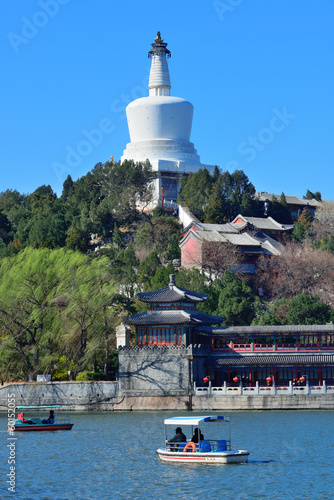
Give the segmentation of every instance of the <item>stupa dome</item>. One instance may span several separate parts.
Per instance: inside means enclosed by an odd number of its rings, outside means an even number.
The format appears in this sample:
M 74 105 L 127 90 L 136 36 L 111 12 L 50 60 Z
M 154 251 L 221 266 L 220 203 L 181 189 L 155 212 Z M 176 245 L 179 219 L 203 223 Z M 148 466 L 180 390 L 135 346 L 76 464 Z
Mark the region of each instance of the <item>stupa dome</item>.
M 157 182 L 156 191 L 156 199 L 161 201 L 160 190 L 165 189 L 165 201 L 175 205 L 177 194 L 179 190 L 179 176 L 174 177 L 174 185 L 169 174 L 168 182 L 163 180 L 165 173 L 172 173 L 182 175 L 199 170 L 204 167 L 213 172 L 213 166 L 202 164 L 193 143 L 190 140 L 193 115 L 194 108 L 191 103 L 182 98 L 170 95 L 171 84 L 167 60 L 171 55 L 159 32 L 158 32 L 148 56 L 152 59 L 149 81 L 149 96 L 137 99 L 132 102 L 127 106 L 126 110 L 130 139 L 120 161 L 128 160 L 141 161 L 149 160 L 154 171 L 161 172 L 160 178 Z

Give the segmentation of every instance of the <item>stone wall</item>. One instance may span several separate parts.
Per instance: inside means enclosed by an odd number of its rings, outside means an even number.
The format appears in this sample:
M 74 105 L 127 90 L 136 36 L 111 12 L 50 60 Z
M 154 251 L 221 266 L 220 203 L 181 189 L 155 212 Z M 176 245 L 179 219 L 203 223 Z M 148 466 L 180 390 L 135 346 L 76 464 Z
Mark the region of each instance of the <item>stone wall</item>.
M 194 381 L 198 384 L 206 374 L 206 369 L 204 363 L 210 352 L 207 348 L 195 345 L 187 347 L 182 346 L 124 347 L 119 347 L 119 396 L 173 396 L 188 395 L 189 391 L 192 390 Z
M 14 395 L 15 402 L 16 406 L 49 405 L 60 405 L 65 409 L 107 409 L 110 404 L 117 404 L 117 382 L 94 381 L 90 382 L 49 382 L 11 383 L 0 387 L 0 409 L 4 411 L 7 407 L 7 399 L 9 395 Z
M 300 395 L 280 396 L 264 395 L 250 396 L 240 395 L 217 396 L 203 395 L 199 396 L 175 395 L 156 396 L 152 395 L 138 396 L 117 396 L 117 382 L 64 382 L 42 383 L 20 383 L 10 384 L 0 387 L 0 411 L 7 412 L 7 395 L 15 394 L 15 405 L 61 405 L 61 410 L 129 411 L 181 411 L 186 413 L 190 409 L 197 413 L 216 411 L 222 412 L 231 411 L 293 410 L 334 410 L 334 394 L 320 395 Z

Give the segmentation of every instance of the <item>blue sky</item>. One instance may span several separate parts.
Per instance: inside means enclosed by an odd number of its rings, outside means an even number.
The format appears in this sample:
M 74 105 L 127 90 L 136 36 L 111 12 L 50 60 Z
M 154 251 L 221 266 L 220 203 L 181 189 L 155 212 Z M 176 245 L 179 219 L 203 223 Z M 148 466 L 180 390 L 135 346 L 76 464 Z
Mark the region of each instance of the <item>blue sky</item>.
M 325 199 L 334 200 L 333 81 L 334 2 L 330 0 L 189 0 L 161 2 L 152 1 L 72 0 L 12 0 L 3 4 L 0 21 L 2 74 L 0 81 L 2 126 L 0 143 L 1 161 L 0 191 L 14 188 L 23 193 L 33 192 L 39 185 L 50 184 L 59 195 L 68 173 L 75 180 L 90 171 L 96 163 L 107 161 L 112 154 L 118 161 L 129 139 L 125 113 L 126 104 L 136 98 L 148 95 L 147 85 L 150 61 L 146 56 L 159 29 L 172 54 L 169 64 L 173 95 L 185 98 L 194 105 L 192 139 L 203 163 L 216 164 L 223 170 L 243 169 L 257 190 L 271 193 L 303 196 L 307 190 L 320 191 Z

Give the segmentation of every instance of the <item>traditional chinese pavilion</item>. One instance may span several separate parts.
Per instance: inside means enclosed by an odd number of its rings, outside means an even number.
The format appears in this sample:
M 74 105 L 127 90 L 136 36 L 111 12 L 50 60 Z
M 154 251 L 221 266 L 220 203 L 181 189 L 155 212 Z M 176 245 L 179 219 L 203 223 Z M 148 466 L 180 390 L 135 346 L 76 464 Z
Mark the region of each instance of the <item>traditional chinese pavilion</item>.
M 196 304 L 204 302 L 208 298 L 206 294 L 199 293 L 180 288 L 175 283 L 175 274 L 170 275 L 170 282 L 168 286 L 164 288 L 149 292 L 140 293 L 136 296 L 140 300 L 151 305 L 149 311 L 133 315 L 127 319 L 127 324 L 135 326 L 135 344 L 139 346 L 170 345 L 180 345 L 187 346 L 191 344 L 200 344 L 203 342 L 207 343 L 207 338 L 202 336 L 197 326 L 208 326 L 216 324 L 220 325 L 223 321 L 222 317 L 213 316 L 196 310 Z

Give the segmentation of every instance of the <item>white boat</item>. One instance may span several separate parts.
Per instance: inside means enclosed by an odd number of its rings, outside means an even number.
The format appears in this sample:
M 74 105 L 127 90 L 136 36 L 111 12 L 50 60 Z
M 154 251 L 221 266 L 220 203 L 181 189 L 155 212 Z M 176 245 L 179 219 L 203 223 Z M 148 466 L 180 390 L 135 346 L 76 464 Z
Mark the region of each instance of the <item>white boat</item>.
M 230 418 L 221 416 L 197 416 L 195 417 L 176 417 L 165 419 L 164 423 L 165 429 L 165 446 L 156 450 L 161 460 L 171 462 L 185 462 L 192 463 L 197 462 L 226 464 L 239 463 L 244 463 L 248 462 L 249 450 L 231 450 Z M 188 439 L 185 441 L 170 441 L 168 438 L 168 431 L 170 435 L 170 426 L 176 428 L 181 427 L 182 431 L 192 435 L 194 440 Z M 217 428 L 219 439 L 204 439 L 205 434 L 213 435 L 211 426 L 213 423 L 224 424 L 228 425 L 227 439 L 221 439 L 221 426 Z M 196 435 L 200 438 L 198 443 L 193 441 L 197 440 Z

